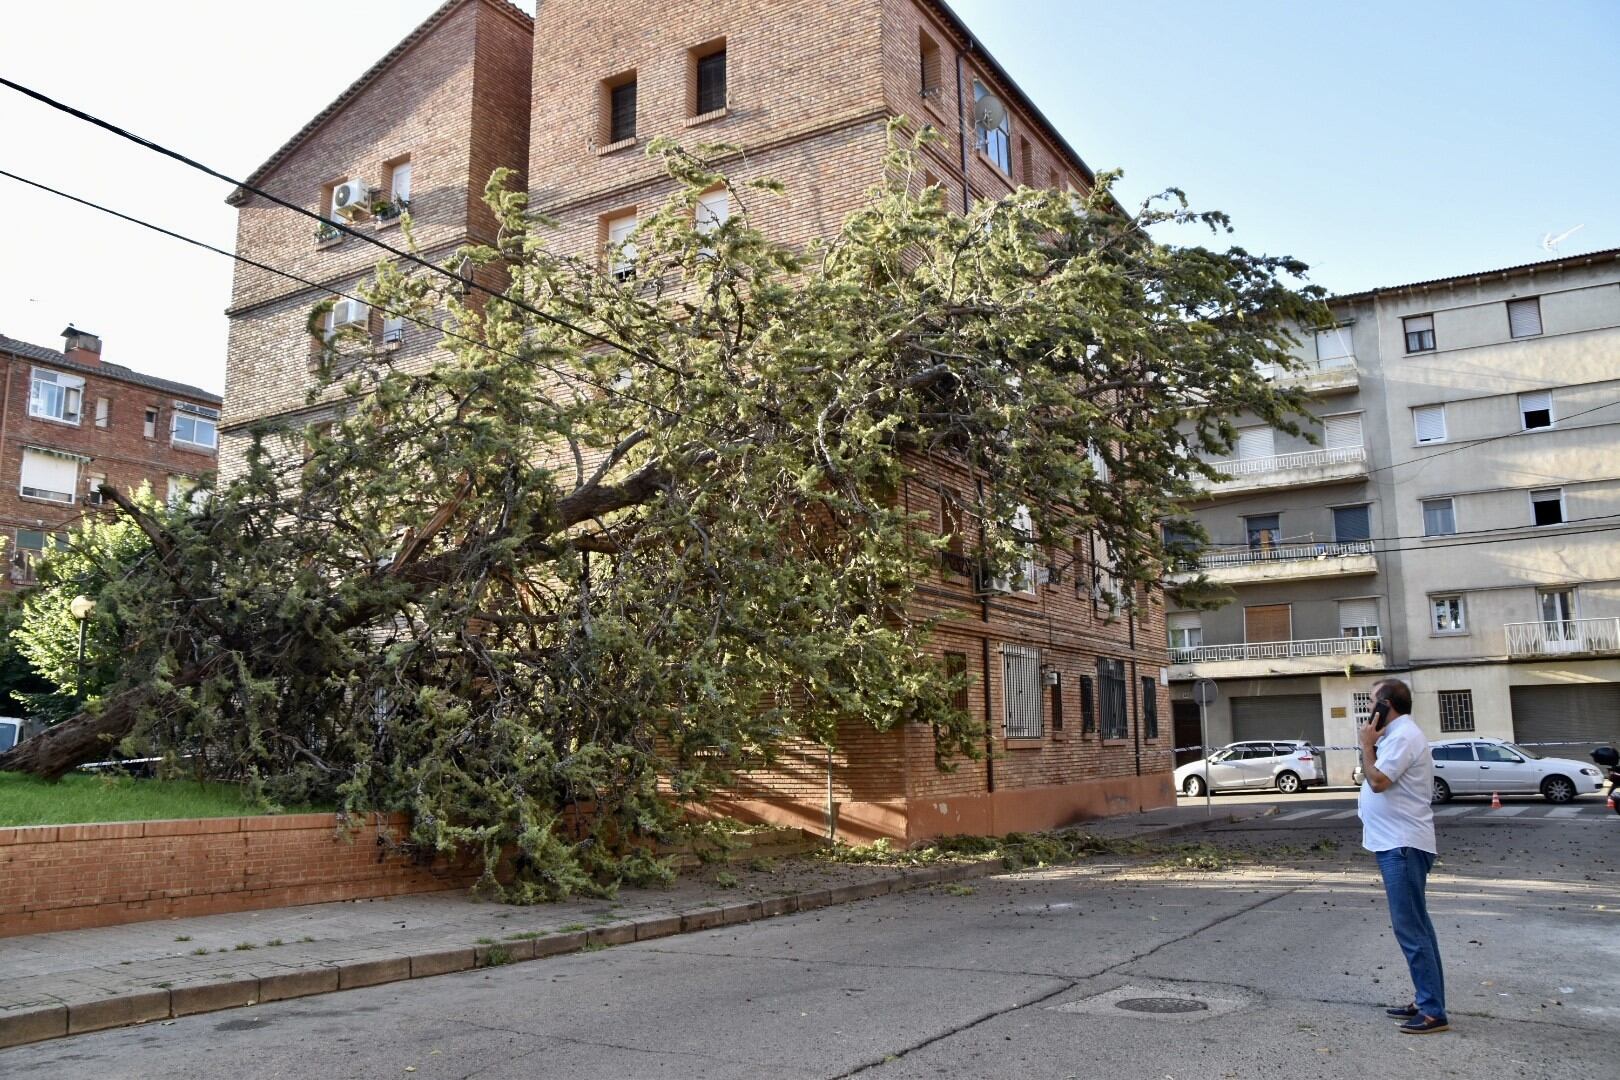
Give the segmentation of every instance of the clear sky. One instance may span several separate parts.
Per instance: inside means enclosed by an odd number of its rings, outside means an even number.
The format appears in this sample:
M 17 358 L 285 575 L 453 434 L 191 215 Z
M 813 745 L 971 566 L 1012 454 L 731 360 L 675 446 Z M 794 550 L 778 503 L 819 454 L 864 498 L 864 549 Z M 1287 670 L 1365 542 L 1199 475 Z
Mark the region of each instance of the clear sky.
M 1581 225 L 1557 249 L 1562 255 L 1620 245 L 1620 4 L 1609 0 L 1348 2 L 1173 0 L 1103 4 L 1070 0 L 952 0 L 957 11 L 1094 169 L 1123 168 L 1126 202 L 1172 184 L 1184 188 L 1196 205 L 1233 214 L 1237 244 L 1306 259 L 1317 282 L 1340 292 L 1549 258 L 1541 238 Z M 252 6 L 203 0 L 55 0 L 45 4 L 4 3 L 0 72 L 236 175 L 246 175 L 436 6 L 439 0 L 285 0 Z M 107 360 L 221 390 L 231 263 L 0 179 L 0 333 L 57 348 L 68 321 L 103 336 Z M 0 89 L 0 166 L 229 249 L 235 233 L 227 186 Z

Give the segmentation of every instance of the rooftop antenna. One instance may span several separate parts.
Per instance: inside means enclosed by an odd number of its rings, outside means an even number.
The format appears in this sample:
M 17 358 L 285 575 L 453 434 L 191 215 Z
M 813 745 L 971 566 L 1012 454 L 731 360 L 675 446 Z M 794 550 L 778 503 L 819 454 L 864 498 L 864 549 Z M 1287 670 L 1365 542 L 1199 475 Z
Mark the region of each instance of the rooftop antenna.
M 1546 251 L 1556 254 L 1558 245 L 1579 230 L 1584 227 L 1584 222 L 1556 235 L 1549 233 L 1544 235 L 1541 244 Z

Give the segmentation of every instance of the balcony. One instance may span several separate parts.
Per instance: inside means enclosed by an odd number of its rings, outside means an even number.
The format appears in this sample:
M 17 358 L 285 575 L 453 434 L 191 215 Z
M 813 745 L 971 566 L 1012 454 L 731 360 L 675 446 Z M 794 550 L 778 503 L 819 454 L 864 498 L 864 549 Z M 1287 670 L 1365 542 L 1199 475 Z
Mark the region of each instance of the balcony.
M 1170 679 L 1187 680 L 1198 678 L 1250 678 L 1285 675 L 1337 673 L 1381 670 L 1386 666 L 1380 637 L 1343 637 L 1339 638 L 1209 645 L 1171 650 Z
M 1230 459 L 1208 462 L 1226 475 L 1222 480 L 1199 479 L 1196 483 L 1202 492 L 1212 495 L 1223 495 L 1270 488 L 1303 487 L 1346 482 L 1366 477 L 1368 473 L 1366 446 L 1346 446 L 1321 448 L 1275 456 Z
M 1508 655 L 1510 659 L 1519 659 L 1620 654 L 1620 618 L 1604 618 L 1504 623 Z
M 1259 369 L 1261 375 L 1283 388 L 1300 389 L 1311 395 L 1324 396 L 1353 392 L 1359 388 L 1359 373 L 1354 357 L 1341 357 L 1326 361 L 1309 361 L 1304 366 L 1288 369 L 1272 366 L 1264 366 Z
M 1310 543 L 1210 550 L 1200 557 L 1199 562 L 1203 573 L 1212 584 L 1231 586 L 1353 575 L 1376 574 L 1378 569 L 1371 540 L 1333 543 Z M 1195 575 L 1184 573 L 1171 576 L 1171 583 L 1189 582 Z

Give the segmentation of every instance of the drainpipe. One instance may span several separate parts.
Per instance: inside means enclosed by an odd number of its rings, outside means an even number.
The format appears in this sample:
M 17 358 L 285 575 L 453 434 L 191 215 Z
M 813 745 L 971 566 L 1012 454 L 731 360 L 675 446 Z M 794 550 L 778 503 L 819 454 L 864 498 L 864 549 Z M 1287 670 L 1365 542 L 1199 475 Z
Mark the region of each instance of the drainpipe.
M 969 160 L 965 121 L 964 87 L 962 66 L 963 58 L 961 51 L 955 51 L 955 62 L 958 105 L 958 136 L 963 184 L 963 213 L 968 213 L 971 208 L 969 189 Z
M 993 713 L 990 686 L 990 650 L 988 638 L 988 626 L 990 619 L 989 596 L 988 591 L 983 591 L 980 598 L 981 622 L 986 628 L 981 638 L 982 676 L 981 680 L 983 693 L 986 775 L 987 792 L 993 793 L 995 789 L 993 762 Z M 978 549 L 981 553 L 985 551 L 986 541 L 982 512 L 979 516 L 978 537 Z M 984 487 L 982 478 L 975 478 L 978 505 L 981 509 L 984 505 Z
M 829 844 L 836 844 L 836 806 L 834 798 L 833 759 L 833 750 L 830 744 L 826 748 L 826 800 L 827 834 Z
M 1133 720 L 1136 774 L 1139 778 L 1142 774 L 1141 716 L 1141 685 L 1137 674 L 1135 605 L 1133 601 L 1128 607 L 1129 645 L 1131 652 L 1131 686 L 1135 691 L 1131 696 L 1134 703 L 1133 710 Z

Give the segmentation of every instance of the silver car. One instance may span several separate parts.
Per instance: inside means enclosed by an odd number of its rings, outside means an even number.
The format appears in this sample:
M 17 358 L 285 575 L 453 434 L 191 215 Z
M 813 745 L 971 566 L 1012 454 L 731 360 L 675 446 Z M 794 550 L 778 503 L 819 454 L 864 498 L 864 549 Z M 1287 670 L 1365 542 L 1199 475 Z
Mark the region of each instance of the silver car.
M 1322 779 L 1320 754 L 1308 741 L 1272 741 L 1234 742 L 1204 759 L 1187 763 L 1175 770 L 1174 777 L 1178 792 L 1191 797 L 1201 796 L 1207 791 L 1275 789 L 1284 794 L 1298 793 Z
M 1600 771 L 1592 765 L 1571 759 L 1544 757 L 1518 745 L 1494 738 L 1473 738 L 1441 741 L 1430 744 L 1434 767 L 1434 802 L 1447 802 L 1455 795 L 1539 794 L 1552 803 L 1568 803 L 1579 794 L 1602 791 L 1604 779 Z

